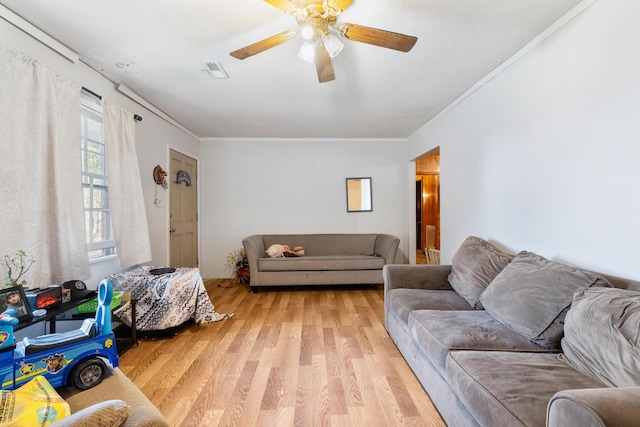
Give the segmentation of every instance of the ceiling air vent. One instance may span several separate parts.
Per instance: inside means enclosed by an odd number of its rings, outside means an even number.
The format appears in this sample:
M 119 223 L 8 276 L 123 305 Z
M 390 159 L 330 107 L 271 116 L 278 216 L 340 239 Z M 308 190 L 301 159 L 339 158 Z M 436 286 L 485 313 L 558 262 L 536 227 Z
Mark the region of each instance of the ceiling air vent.
M 219 62 L 205 62 L 207 72 L 215 79 L 227 79 L 228 77 L 227 73 L 224 70 Z

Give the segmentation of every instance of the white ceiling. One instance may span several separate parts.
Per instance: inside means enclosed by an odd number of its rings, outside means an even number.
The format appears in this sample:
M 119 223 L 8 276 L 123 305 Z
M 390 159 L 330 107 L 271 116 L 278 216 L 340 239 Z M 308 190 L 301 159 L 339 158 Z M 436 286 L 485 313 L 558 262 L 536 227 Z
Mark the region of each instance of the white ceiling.
M 419 40 L 410 52 L 404 53 L 343 39 L 346 48 L 334 60 L 336 80 L 318 84 L 315 66 L 297 58 L 301 37 L 242 61 L 231 57 L 230 52 L 288 29 L 299 30 L 295 18 L 260 0 L 0 0 L 7 7 L 78 53 L 83 61 L 116 83 L 125 85 L 200 137 L 325 138 L 408 138 L 431 118 L 580 2 L 582 0 L 357 0 L 339 16 L 338 24 L 348 22 L 416 36 Z M 204 62 L 219 61 L 229 75 L 229 79 L 215 80 L 206 72 Z

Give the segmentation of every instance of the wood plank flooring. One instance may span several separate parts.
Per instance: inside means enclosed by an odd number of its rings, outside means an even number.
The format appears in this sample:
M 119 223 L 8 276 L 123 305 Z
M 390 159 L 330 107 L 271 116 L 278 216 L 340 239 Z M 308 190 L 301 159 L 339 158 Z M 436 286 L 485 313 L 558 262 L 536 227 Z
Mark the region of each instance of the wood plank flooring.
M 428 397 L 386 332 L 383 319 L 383 293 L 381 287 L 280 288 L 252 294 L 246 285 L 235 286 L 228 280 L 212 280 L 205 283 L 217 313 L 236 313 L 234 318 L 206 325 L 192 325 L 171 339 L 141 340 L 139 346 L 128 351 L 120 359 L 120 367 L 161 411 L 173 426 L 283 426 L 349 426 L 424 426 L 441 427 L 445 425 Z

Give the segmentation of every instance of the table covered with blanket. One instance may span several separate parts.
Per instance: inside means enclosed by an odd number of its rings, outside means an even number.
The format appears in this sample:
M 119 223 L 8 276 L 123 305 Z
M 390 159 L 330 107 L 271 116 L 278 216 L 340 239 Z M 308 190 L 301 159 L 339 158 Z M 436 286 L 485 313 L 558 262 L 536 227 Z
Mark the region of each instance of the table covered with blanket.
M 220 314 L 216 312 L 206 290 L 198 268 L 177 268 L 174 272 L 156 275 L 149 272 L 155 267 L 143 266 L 129 271 L 109 275 L 104 279 L 110 279 L 113 284 L 114 291 L 121 291 L 130 292 L 131 298 L 136 300 L 136 330 L 141 331 L 160 331 L 181 325 L 192 318 L 199 324 L 214 322 L 232 317 L 234 314 Z M 118 313 L 119 320 L 131 327 L 131 309 Z

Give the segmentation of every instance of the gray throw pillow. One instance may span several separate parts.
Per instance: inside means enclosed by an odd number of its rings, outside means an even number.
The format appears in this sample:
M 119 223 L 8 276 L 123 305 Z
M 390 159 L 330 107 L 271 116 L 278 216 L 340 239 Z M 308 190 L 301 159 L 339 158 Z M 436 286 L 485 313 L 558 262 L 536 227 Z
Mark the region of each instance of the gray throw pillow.
M 559 349 L 562 336 L 565 316 L 571 304 L 575 290 L 592 286 L 611 287 L 610 283 L 598 274 L 578 269 L 552 261 L 534 253 L 522 251 L 501 271 L 483 293 L 480 298 L 484 307 L 495 319 L 540 345 L 548 348 Z
M 454 290 L 472 306 L 477 309 L 483 309 L 480 299 L 480 295 L 492 281 L 515 256 L 503 252 L 482 238 L 469 236 L 462 244 L 453 256 L 451 272 L 448 279 Z
M 591 289 L 581 289 L 575 292 L 572 305 L 566 316 L 565 335 L 562 341 L 563 358 L 569 365 L 609 386 L 620 387 L 640 386 L 640 292 L 613 288 L 595 288 Z

